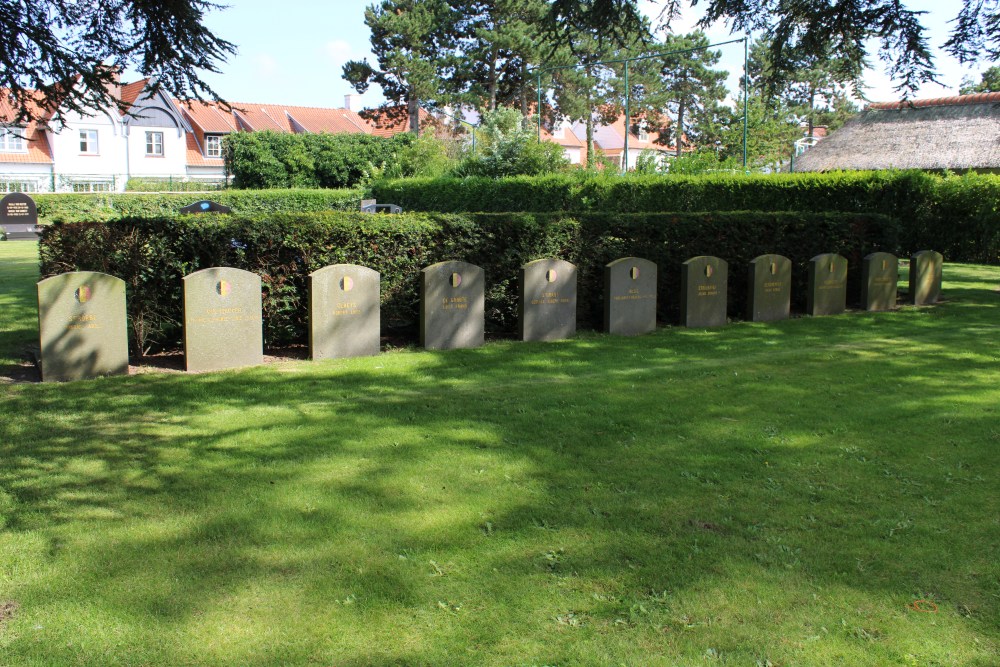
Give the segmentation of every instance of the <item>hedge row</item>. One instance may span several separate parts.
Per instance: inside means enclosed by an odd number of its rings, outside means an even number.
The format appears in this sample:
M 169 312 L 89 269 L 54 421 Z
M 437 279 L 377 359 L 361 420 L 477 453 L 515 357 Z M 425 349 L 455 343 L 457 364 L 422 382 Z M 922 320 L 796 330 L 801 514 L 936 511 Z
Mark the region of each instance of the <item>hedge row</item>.
M 463 260 L 484 267 L 487 282 L 486 305 L 488 331 L 503 333 L 515 332 L 518 268 L 537 258 L 559 257 L 579 266 L 578 316 L 583 327 L 601 327 L 601 296 L 604 264 L 625 256 L 640 256 L 658 263 L 660 321 L 677 321 L 681 262 L 698 255 L 714 254 L 730 262 L 729 304 L 731 316 L 742 318 L 746 303 L 747 267 L 751 258 L 764 253 L 781 253 L 794 260 L 794 303 L 801 307 L 805 297 L 807 261 L 823 252 L 839 252 L 851 261 L 850 294 L 859 293 L 861 258 L 870 251 L 899 251 L 898 223 L 885 215 L 833 213 L 800 214 L 755 212 L 624 214 L 409 214 L 385 216 L 335 212 L 262 216 L 230 215 L 118 220 L 113 222 L 54 225 L 44 231 L 40 248 L 43 277 L 74 270 L 102 271 L 126 280 L 133 353 L 180 347 L 182 310 L 181 277 L 210 266 L 229 266 L 256 272 L 263 277 L 265 342 L 271 346 L 307 342 L 307 274 L 329 264 L 351 263 L 369 266 L 381 273 L 383 329 L 418 337 L 419 269 L 443 260 Z
M 37 205 L 40 222 L 84 222 L 107 221 L 125 217 L 161 217 L 177 215 L 180 208 L 202 199 L 210 199 L 226 206 L 241 214 L 265 214 L 283 211 L 302 211 L 355 210 L 359 209 L 362 192 L 356 189 L 324 190 L 311 189 L 254 191 L 226 190 L 207 194 L 157 193 L 31 194 Z
M 372 187 L 372 194 L 381 202 L 397 203 L 409 211 L 463 212 L 468 211 L 573 211 L 625 212 L 778 210 L 785 211 L 833 211 L 885 214 L 903 221 L 903 241 L 912 247 L 935 247 L 949 260 L 1000 264 L 1000 175 L 969 174 L 961 176 L 943 176 L 912 171 L 906 172 L 845 172 L 826 174 L 675 176 L 615 176 L 568 174 L 539 177 L 516 177 L 501 179 L 406 179 L 377 182 Z

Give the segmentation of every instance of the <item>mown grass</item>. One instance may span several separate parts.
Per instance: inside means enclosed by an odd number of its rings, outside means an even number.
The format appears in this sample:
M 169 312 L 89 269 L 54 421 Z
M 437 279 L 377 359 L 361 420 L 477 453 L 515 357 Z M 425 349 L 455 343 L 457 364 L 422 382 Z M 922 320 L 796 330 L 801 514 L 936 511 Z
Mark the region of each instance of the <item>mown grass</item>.
M 369 359 L 282 363 L 230 373 L 142 375 L 57 385 L 0 385 L 0 611 L 0 664 L 29 665 L 845 665 L 996 665 L 1000 645 L 1000 515 L 997 504 L 1000 434 L 1000 269 L 947 265 L 946 302 L 936 307 L 698 330 L 667 328 L 636 340 L 586 333 L 571 341 L 543 344 L 497 343 L 473 351 L 392 353 Z M 4 255 L 4 346 L 16 345 L 32 326 L 30 288 L 11 280 Z

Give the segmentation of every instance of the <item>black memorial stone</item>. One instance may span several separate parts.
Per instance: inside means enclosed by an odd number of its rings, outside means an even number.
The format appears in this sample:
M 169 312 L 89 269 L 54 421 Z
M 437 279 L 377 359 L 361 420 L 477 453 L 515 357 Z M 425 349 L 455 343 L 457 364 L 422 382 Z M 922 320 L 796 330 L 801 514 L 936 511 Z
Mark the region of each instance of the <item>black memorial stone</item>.
M 0 225 L 6 234 L 8 240 L 33 240 L 38 238 L 38 220 L 36 204 L 31 197 L 23 193 L 11 193 L 0 199 Z
M 656 329 L 657 285 L 657 265 L 651 261 L 634 257 L 626 257 L 607 264 L 604 271 L 604 330 L 612 334 L 631 336 L 645 334 Z
M 380 349 L 380 273 L 363 266 L 339 264 L 322 268 L 309 275 L 309 324 L 310 355 L 312 359 L 338 358 L 377 355 Z
M 682 268 L 681 306 L 681 324 L 686 327 L 696 328 L 721 326 L 727 323 L 726 311 L 727 307 L 728 265 L 726 261 L 714 256 L 698 256 L 684 262 Z
M 943 257 L 940 253 L 930 250 L 923 250 L 911 256 L 909 272 L 909 301 L 915 305 L 927 305 L 936 303 L 940 297 L 942 282 L 942 275 Z
M 843 313 L 846 308 L 846 292 L 848 264 L 847 260 L 838 254 L 828 253 L 813 257 L 810 261 L 808 275 L 807 314 L 814 316 L 833 315 Z
M 445 261 L 421 269 L 420 343 L 426 349 L 441 350 L 478 347 L 484 343 L 484 293 L 485 281 L 483 269 L 475 265 L 459 261 Z
M 209 200 L 202 200 L 181 208 L 179 213 L 186 214 L 213 213 L 231 213 L 231 208 Z
M 576 331 L 577 287 L 577 267 L 567 261 L 556 259 L 539 259 L 523 265 L 520 271 L 519 296 L 519 338 L 524 341 L 557 340 L 573 336 Z
M 861 298 L 862 306 L 868 311 L 884 311 L 893 309 L 896 305 L 898 282 L 898 258 L 893 254 L 882 252 L 876 252 L 863 257 L 862 284 L 862 293 Z
M 757 257 L 750 262 L 748 283 L 749 287 L 747 316 L 749 320 L 759 322 L 775 321 L 790 318 L 791 279 L 792 265 L 791 260 L 781 255 L 773 254 L 765 254 Z

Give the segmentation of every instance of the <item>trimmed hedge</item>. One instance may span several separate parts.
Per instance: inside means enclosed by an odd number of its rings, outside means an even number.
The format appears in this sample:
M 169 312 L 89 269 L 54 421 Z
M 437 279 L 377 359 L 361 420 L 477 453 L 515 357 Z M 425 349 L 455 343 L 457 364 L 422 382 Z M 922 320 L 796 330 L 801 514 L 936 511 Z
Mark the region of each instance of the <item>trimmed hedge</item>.
M 600 328 L 604 264 L 632 254 L 658 263 L 660 320 L 677 320 L 681 262 L 700 254 L 718 255 L 730 263 L 729 314 L 741 318 L 745 309 L 748 261 L 762 253 L 781 253 L 795 262 L 793 293 L 796 304 L 804 302 L 808 258 L 824 252 L 839 252 L 851 261 L 850 294 L 859 294 L 861 257 L 875 250 L 897 251 L 899 226 L 894 219 L 872 214 L 756 212 L 621 214 L 597 212 L 575 214 L 407 214 L 388 216 L 330 212 L 256 216 L 226 215 L 123 219 L 114 222 L 55 225 L 44 230 L 40 246 L 43 277 L 74 270 L 96 270 L 120 277 L 127 283 L 132 353 L 180 347 L 182 310 L 181 277 L 210 266 L 231 266 L 259 273 L 263 282 L 265 343 L 272 346 L 307 342 L 307 275 L 334 262 L 366 265 L 382 273 L 382 326 L 417 339 L 420 269 L 443 260 L 464 260 L 485 268 L 487 330 L 506 334 L 516 330 L 518 268 L 526 262 L 543 257 L 561 257 L 579 266 L 578 318 L 583 326 Z
M 203 199 L 209 199 L 229 207 L 239 214 L 258 214 L 294 211 L 358 210 L 363 193 L 357 189 L 323 190 L 300 189 L 259 191 L 227 190 L 201 194 L 165 193 L 31 194 L 37 205 L 40 222 L 85 222 L 108 221 L 125 217 L 157 217 L 177 215 L 180 208 Z
M 904 222 L 901 243 L 906 252 L 934 247 L 949 260 L 1000 264 L 1000 175 L 970 173 L 962 176 L 941 176 L 918 171 L 884 172 L 844 172 L 824 174 L 665 176 L 648 175 L 618 176 L 579 174 L 559 174 L 546 177 L 409 179 L 384 181 L 373 184 L 371 193 L 381 202 L 400 204 L 407 211 L 435 211 L 454 212 L 477 211 L 504 212 L 596 211 L 633 213 L 760 210 L 765 211 L 832 211 L 887 214 Z

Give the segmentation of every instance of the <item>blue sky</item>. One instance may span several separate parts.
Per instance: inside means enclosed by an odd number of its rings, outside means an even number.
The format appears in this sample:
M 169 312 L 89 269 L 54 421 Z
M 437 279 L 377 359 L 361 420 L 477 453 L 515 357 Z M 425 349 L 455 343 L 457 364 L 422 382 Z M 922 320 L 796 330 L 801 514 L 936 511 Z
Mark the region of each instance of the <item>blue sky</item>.
M 222 66 L 222 74 L 206 76 L 206 80 L 225 98 L 239 102 L 281 103 L 293 105 L 324 107 L 343 107 L 344 95 L 353 91 L 341 77 L 342 64 L 351 59 L 371 58 L 368 29 L 364 24 L 364 9 L 370 3 L 358 0 L 333 0 L 329 2 L 312 0 L 230 0 L 231 6 L 208 13 L 205 21 L 215 33 L 237 44 L 239 53 Z M 906 7 L 929 12 L 923 23 L 929 28 L 931 45 L 937 50 L 936 62 L 943 85 L 927 84 L 917 97 L 933 97 L 956 94 L 961 77 L 971 73 L 978 82 L 978 73 L 990 64 L 981 64 L 969 70 L 938 48 L 947 40 L 948 23 L 958 11 L 958 0 L 905 0 Z M 877 68 L 867 78 L 869 99 L 876 101 L 897 99 L 888 78 L 881 71 L 877 58 L 871 58 Z M 730 72 L 730 89 L 734 88 L 742 69 L 742 45 L 723 48 L 722 68 Z M 675 27 L 675 32 L 685 32 L 697 20 L 700 12 L 688 10 Z M 734 38 L 721 24 L 707 32 L 714 43 Z M 378 87 L 374 86 L 362 99 L 365 106 L 375 106 L 382 101 Z M 661 4 L 647 0 L 640 0 L 645 12 L 657 13 Z

